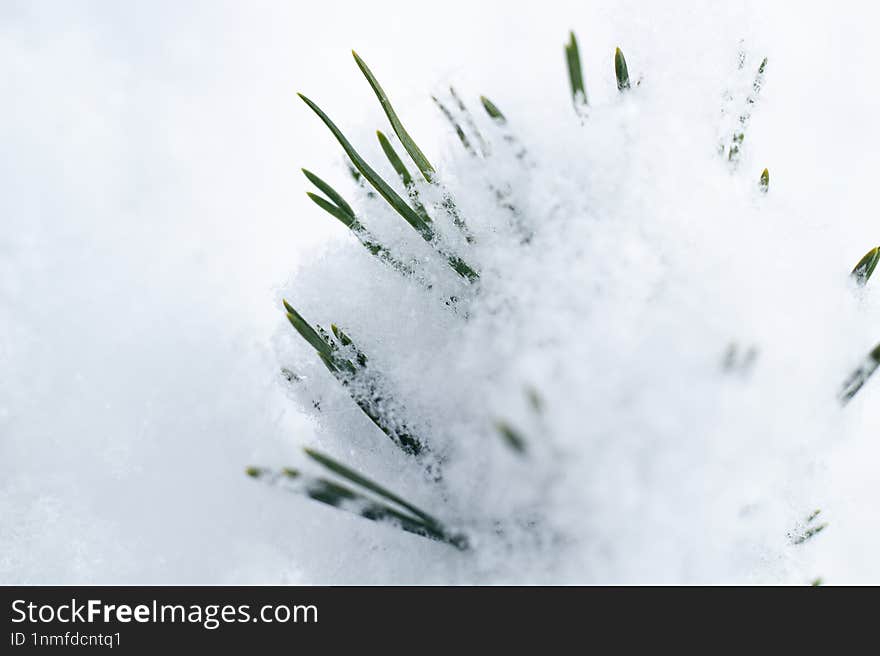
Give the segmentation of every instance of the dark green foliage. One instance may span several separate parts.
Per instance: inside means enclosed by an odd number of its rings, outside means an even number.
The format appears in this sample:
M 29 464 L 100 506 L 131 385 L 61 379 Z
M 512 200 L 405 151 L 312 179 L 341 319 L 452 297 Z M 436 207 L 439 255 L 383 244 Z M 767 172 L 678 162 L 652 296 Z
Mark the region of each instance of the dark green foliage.
M 496 125 L 502 128 L 502 138 L 509 144 L 516 149 L 516 158 L 520 160 L 525 160 L 528 154 L 526 149 L 519 141 L 516 137 L 507 127 L 508 120 L 505 116 L 491 100 L 484 96 L 480 96 L 481 103 L 489 116 Z
M 869 354 L 862 363 L 850 376 L 844 384 L 838 396 L 842 404 L 847 404 L 864 385 L 880 365 L 880 344 L 878 344 Z
M 435 96 L 431 96 L 432 99 L 446 119 L 448 120 L 453 127 L 460 142 L 467 152 L 475 157 L 477 153 L 470 142 L 464 130 L 447 107 Z
M 278 471 L 253 467 L 246 471 L 252 477 L 285 486 L 321 503 L 351 512 L 369 520 L 391 522 L 404 530 L 467 550 L 469 540 L 462 534 L 451 532 L 436 518 L 395 493 L 327 455 L 306 448 L 306 456 L 344 482 L 304 474 L 290 468 Z M 425 454 L 428 446 L 396 420 L 365 355 L 350 336 L 333 323 L 328 333 L 319 326 L 313 327 L 285 300 L 288 320 L 369 419 L 404 452 L 416 456 Z M 299 94 L 337 139 L 347 156 L 350 173 L 358 185 L 372 187 L 405 221 L 442 254 L 457 273 L 469 281 L 478 280 L 478 274 L 457 255 L 444 252 L 437 243 L 431 218 L 419 200 L 416 181 L 388 138 L 380 131 L 376 131 L 380 146 L 408 194 L 405 200 L 371 168 L 325 113 L 306 96 Z M 438 180 L 435 170 L 405 129 L 381 86 L 363 60 L 353 51 L 354 59 L 375 93 L 397 137 L 425 180 L 439 189 L 442 201 L 431 210 L 443 209 L 469 241 L 473 241 L 451 195 Z M 308 192 L 312 201 L 351 230 L 370 252 L 410 275 L 412 271 L 392 258 L 358 220 L 353 209 L 337 191 L 313 173 L 304 169 L 305 176 L 324 195 Z M 452 87 L 453 110 L 437 98 L 432 98 L 455 131 L 460 142 L 470 154 L 488 156 L 490 150 L 467 107 Z M 739 156 L 752 110 L 763 85 L 767 59 L 762 60 L 729 144 L 721 143 L 719 149 L 734 165 Z M 582 116 L 588 102 L 577 41 L 573 31 L 565 48 L 570 90 L 577 113 Z M 845 383 L 838 397 L 847 404 L 880 365 L 880 343 Z M 817 522 L 818 510 L 787 535 L 793 545 L 803 544 L 825 529 L 828 524 Z M 741 358 L 737 344 L 732 344 L 724 360 L 725 371 L 739 369 L 746 373 L 757 356 L 757 348 L 750 347 Z M 529 445 L 521 433 L 503 421 L 494 426 L 504 443 L 518 454 L 525 455 Z M 507 118 L 492 101 L 481 95 L 481 105 L 509 144 L 519 143 L 509 131 Z M 865 286 L 880 259 L 880 247 L 866 254 L 851 273 L 858 284 Z M 613 57 L 618 91 L 632 90 L 626 58 L 618 47 Z M 525 393 L 536 418 L 545 410 L 542 398 L 530 388 Z M 764 168 L 758 182 L 761 193 L 769 190 L 769 170 Z M 286 368 L 282 373 L 290 383 L 303 379 Z M 492 187 L 501 202 L 507 202 L 507 193 Z M 520 147 L 517 158 L 525 157 L 525 149 Z M 741 53 L 739 63 L 744 66 L 745 54 Z
M 816 510 L 811 513 L 801 525 L 793 531 L 788 533 L 787 536 L 793 545 L 800 545 L 814 537 L 828 527 L 828 523 L 819 523 L 815 521 L 821 513 L 821 510 Z
M 435 236 L 433 230 L 424 219 L 402 198 L 364 161 L 338 128 L 326 114 L 312 101 L 300 93 L 300 98 L 315 112 L 328 128 L 343 148 L 353 164 L 359 172 L 391 206 L 399 214 L 429 243 L 433 243 Z M 470 282 L 474 281 L 480 276 L 458 256 L 443 253 L 451 266 L 458 274 Z
M 304 474 L 295 469 L 287 468 L 279 471 L 258 467 L 247 467 L 247 475 L 270 484 L 283 485 L 288 489 L 335 508 L 347 511 L 369 520 L 389 523 L 397 526 L 404 531 L 449 544 L 461 550 L 468 549 L 468 539 L 462 534 L 450 532 L 435 520 L 426 520 L 420 516 L 413 516 L 390 505 L 376 501 L 359 491 L 324 478 Z M 378 486 L 349 469 L 341 466 L 324 456 L 311 452 L 310 456 L 316 459 L 323 458 L 323 464 L 336 473 L 347 472 L 346 478 L 374 493 L 386 492 L 382 495 L 400 505 L 402 499 Z
M 415 506 L 374 482 L 364 477 L 353 470 L 333 459 L 314 450 L 306 448 L 305 453 L 311 458 L 336 474 L 406 509 L 426 524 L 439 528 L 440 522 Z
M 432 181 L 435 170 L 404 128 L 384 91 L 364 61 L 358 56 L 356 52 L 352 51 L 356 63 L 370 84 L 389 120 L 396 135 L 427 181 Z
M 851 273 L 851 275 L 859 286 L 863 286 L 867 283 L 877 266 L 880 256 L 880 247 L 876 247 L 871 250 L 860 260 Z
M 454 114 L 444 103 L 435 96 L 430 96 L 444 116 L 454 129 L 459 140 L 467 152 L 473 156 L 481 155 L 485 157 L 490 153 L 488 144 L 480 132 L 472 116 L 464 103 L 458 95 L 453 87 L 449 87 L 449 92 L 456 105 L 458 112 L 464 121 L 479 147 L 479 153 L 472 143 L 466 131 Z
M 760 192 L 767 193 L 769 189 L 770 178 L 769 171 L 766 167 L 760 176 L 759 185 Z
M 390 251 L 379 243 L 377 239 L 365 229 L 355 216 L 353 210 L 343 198 L 328 184 L 317 176 L 306 169 L 301 169 L 307 178 L 320 190 L 324 192 L 331 200 L 326 199 L 311 192 L 307 192 L 307 196 L 317 205 L 349 228 L 367 250 L 372 254 L 402 274 L 409 276 L 413 275 L 412 269 L 391 255 Z
M 526 442 L 520 433 L 504 422 L 497 422 L 496 428 L 507 446 L 518 453 L 523 454 L 526 450 Z
M 415 229 L 419 232 L 426 241 L 432 241 L 434 237 L 433 231 L 423 220 L 361 157 L 330 118 L 312 101 L 300 93 L 300 97 L 320 118 L 336 138 L 354 165 L 361 174 L 391 206 L 396 211 Z
M 311 346 L 312 346 L 331 371 L 336 371 L 340 368 L 334 360 L 333 350 L 330 344 L 284 299 L 283 303 L 289 321 L 304 340 Z
M 386 156 L 403 183 L 409 195 L 416 213 L 421 217 L 426 224 L 430 224 L 432 220 L 423 204 L 420 202 L 418 193 L 413 178 L 386 136 L 381 131 L 377 131 L 377 137 L 381 147 Z
M 622 92 L 630 89 L 630 82 L 628 70 L 625 58 L 620 48 L 618 47 L 615 52 L 614 60 L 615 72 L 618 90 Z
M 727 148 L 727 159 L 734 166 L 737 164 L 741 151 L 745 137 L 746 130 L 751 119 L 752 106 L 757 102 L 759 95 L 764 83 L 766 66 L 768 62 L 767 58 L 764 58 L 759 66 L 757 73 L 752 85 L 752 91 L 746 99 L 745 108 L 738 118 L 738 125 L 731 138 L 731 141 Z M 744 61 L 744 53 L 741 53 L 740 65 L 741 68 Z
M 570 38 L 568 43 L 565 47 L 565 52 L 570 85 L 572 98 L 575 108 L 579 110 L 583 106 L 588 105 L 588 101 L 581 68 L 581 63 L 577 41 L 574 32 L 570 32 Z
M 376 132 L 381 147 L 386 156 L 403 183 L 408 188 L 414 184 L 413 179 L 408 170 L 385 135 L 380 131 Z
M 449 91 L 458 108 L 459 113 L 463 116 L 464 120 L 479 146 L 480 152 L 485 158 L 489 153 L 489 145 L 482 135 L 475 122 L 472 115 L 461 98 L 457 93 L 454 88 L 450 86 Z
M 337 206 L 348 215 L 354 218 L 354 212 L 350 205 L 332 187 L 317 176 L 303 167 L 302 171 L 305 176 L 311 182 L 322 192 L 327 196 L 329 200 Z
M 505 117 L 493 102 L 484 96 L 480 96 L 480 100 L 487 114 L 497 123 L 503 126 L 507 121 Z
M 420 455 L 423 451 L 422 441 L 410 433 L 408 429 L 389 420 L 384 410 L 388 404 L 379 391 L 373 379 L 368 376 L 364 378 L 360 377 L 367 367 L 367 357 L 354 346 L 350 338 L 333 325 L 333 333 L 344 347 L 350 346 L 356 353 L 354 362 L 340 355 L 338 345 L 331 340 L 329 335 L 323 334 L 314 328 L 284 299 L 283 303 L 287 313 L 287 318 L 303 339 L 313 347 L 321 360 L 327 368 L 348 390 L 352 398 L 368 418 L 400 448 L 405 452 L 412 455 Z

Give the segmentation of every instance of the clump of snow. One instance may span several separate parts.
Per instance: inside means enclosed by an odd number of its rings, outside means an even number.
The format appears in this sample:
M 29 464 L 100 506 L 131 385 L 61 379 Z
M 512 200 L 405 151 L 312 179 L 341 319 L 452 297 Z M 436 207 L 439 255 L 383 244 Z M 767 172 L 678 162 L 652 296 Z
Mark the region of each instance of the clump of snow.
M 474 243 L 467 243 L 436 201 L 431 207 L 443 243 L 482 273 L 478 284 L 467 285 L 376 195 L 357 194 L 356 214 L 401 258 L 419 260 L 433 285 L 429 291 L 384 265 L 346 235 L 299 271 L 282 292 L 306 318 L 320 324 L 338 323 L 370 358 L 369 368 L 442 462 L 443 481 L 434 482 L 365 418 L 300 337 L 285 325 L 279 341 L 282 362 L 303 374 L 291 387 L 317 421 L 315 443 L 357 469 L 387 484 L 472 535 L 473 554 L 439 553 L 455 581 L 809 581 L 825 572 L 809 540 L 798 540 L 799 532 L 826 522 L 839 532 L 828 481 L 828 456 L 836 445 L 864 438 L 864 397 L 844 409 L 835 396 L 846 377 L 874 345 L 880 302 L 870 289 L 857 291 L 847 274 L 862 252 L 847 248 L 838 221 L 828 220 L 762 140 L 782 113 L 772 56 L 760 95 L 753 84 L 768 45 L 724 40 L 707 56 L 683 56 L 651 35 L 629 40 L 630 74 L 642 82 L 623 95 L 616 91 L 610 57 L 590 76 L 592 104 L 582 121 L 563 95 L 508 94 L 502 109 L 529 158 L 519 158 L 470 94 L 479 132 L 491 143 L 488 156 L 470 153 L 439 118 L 450 139 L 438 173 L 465 218 Z M 502 421 L 524 437 L 524 454 L 508 447 L 498 433 Z M 745 138 L 736 161 L 717 151 L 745 128 Z M 765 165 L 771 168 L 770 194 L 762 194 L 757 183 Z M 481 141 L 462 114 L 457 115 L 472 145 Z M 388 165 L 378 168 L 388 181 L 397 179 Z M 866 229 L 861 251 L 873 245 Z M 422 201 L 435 189 L 420 185 Z
M 499 2 L 432 8 L 431 30 L 413 29 L 423 18 L 375 22 L 400 7 L 351 8 L 330 41 L 299 26 L 318 24 L 280 4 L 202 10 L 158 3 L 148 10 L 3 8 L 0 38 L 6 106 L 0 128 L 11 155 L 3 162 L 0 274 L 0 582 L 305 582 L 309 583 L 622 582 L 834 582 L 880 580 L 876 502 L 880 381 L 872 379 L 845 408 L 835 398 L 843 382 L 880 339 L 880 279 L 857 290 L 847 274 L 880 237 L 873 212 L 878 90 L 839 72 L 880 55 L 866 17 L 814 6 L 803 8 L 795 34 L 787 8 L 752 2 L 723 10 L 690 3 L 619 2 L 517 8 Z M 373 136 L 379 127 L 405 155 L 346 49 L 353 45 L 370 65 L 466 219 L 472 244 L 437 207 L 443 196 L 426 183 L 418 187 L 444 245 L 481 272 L 479 284 L 469 286 L 393 210 L 352 183 L 333 138 L 292 92 L 293 85 L 317 101 L 386 180 L 396 180 Z M 248 463 L 321 472 L 299 452 L 301 445 L 326 452 L 469 535 L 473 548 L 465 552 L 259 484 L 243 474 Z M 363 350 L 397 416 L 429 445 L 443 478 L 397 448 L 361 411 L 282 316 L 282 296 L 314 324 L 340 326 Z M 306 199 L 299 165 L 314 171 L 344 194 L 367 227 L 402 259 L 417 259 L 425 281 L 408 280 L 366 252 L 350 233 Z M 452 109 L 450 82 L 467 105 L 492 152 L 471 157 L 428 97 L 432 92 Z M 718 155 L 764 56 L 767 74 L 735 169 Z M 582 122 L 569 98 L 562 46 L 571 27 L 577 32 L 591 107 Z M 498 104 L 519 144 L 512 147 L 479 106 L 480 93 Z M 617 45 L 627 56 L 633 89 L 619 95 L 611 57 Z M 816 508 L 827 528 L 797 545 Z M 503 441 L 499 421 L 523 437 L 522 454 Z M 770 193 L 757 189 L 762 168 L 770 168 Z

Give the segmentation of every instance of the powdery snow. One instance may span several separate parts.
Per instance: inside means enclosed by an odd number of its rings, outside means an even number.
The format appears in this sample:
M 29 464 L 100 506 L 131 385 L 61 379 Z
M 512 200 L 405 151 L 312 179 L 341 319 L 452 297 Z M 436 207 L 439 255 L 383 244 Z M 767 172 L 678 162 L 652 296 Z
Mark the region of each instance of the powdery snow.
M 3 96 L 15 100 L 2 110 L 4 235 L 0 240 L 0 514 L 0 582 L 134 582 L 481 583 L 538 582 L 877 582 L 877 476 L 880 382 L 872 379 L 844 409 L 835 398 L 845 379 L 880 339 L 880 279 L 858 290 L 847 275 L 866 250 L 880 244 L 873 177 L 880 136 L 874 120 L 880 94 L 867 78 L 880 52 L 863 7 L 805 6 L 795 31 L 784 3 L 749 3 L 740 7 L 619 2 L 542 4 L 540 9 L 451 3 L 408 15 L 392 4 L 340 14 L 331 39 L 288 6 L 158 4 L 148 9 L 9 5 L 0 12 Z M 469 287 L 398 215 L 352 183 L 333 137 L 292 91 L 300 89 L 323 108 L 385 180 L 396 180 L 374 137 L 377 127 L 405 154 L 347 50 L 353 45 L 369 64 L 466 219 L 473 244 L 434 205 L 441 195 L 426 184 L 419 189 L 444 245 L 481 272 L 480 284 Z M 465 552 L 346 514 L 247 478 L 246 464 L 321 470 L 301 454 L 302 445 L 328 453 L 468 534 L 475 548 Z M 371 423 L 283 317 L 282 296 L 313 324 L 340 326 L 366 354 L 396 412 L 443 463 L 439 483 Z M 300 166 L 318 173 L 346 197 L 365 226 L 402 259 L 417 258 L 430 290 L 377 261 L 344 227 L 307 200 Z M 448 85 L 453 84 L 492 150 L 485 159 L 466 153 L 429 94 L 451 106 Z M 765 56 L 769 64 L 735 170 L 718 155 Z M 577 33 L 591 107 L 582 122 L 572 109 L 562 50 L 569 28 Z M 481 109 L 480 93 L 496 102 L 528 156 L 522 159 Z M 611 59 L 616 45 L 624 50 L 634 88 L 619 95 Z M 527 445 L 520 455 L 499 436 L 498 421 L 515 428 Z M 827 529 L 796 545 L 816 508 Z M 770 193 L 757 189 L 762 168 L 770 167 Z M 282 366 L 302 379 L 288 383 Z

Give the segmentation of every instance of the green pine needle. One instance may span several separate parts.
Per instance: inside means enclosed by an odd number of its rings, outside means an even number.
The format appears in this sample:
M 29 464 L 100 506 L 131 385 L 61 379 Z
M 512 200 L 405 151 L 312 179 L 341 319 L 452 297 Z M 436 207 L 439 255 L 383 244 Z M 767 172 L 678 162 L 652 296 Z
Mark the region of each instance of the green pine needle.
M 630 83 L 628 70 L 625 58 L 620 48 L 618 47 L 615 52 L 614 61 L 618 90 L 621 92 L 630 89 Z
M 572 97 L 576 109 L 589 104 L 584 83 L 578 46 L 574 32 L 572 30 L 569 42 L 565 47 L 565 51 L 570 84 Z
M 330 202 L 324 198 L 311 192 L 307 192 L 307 196 L 316 204 L 351 230 L 364 247 L 373 255 L 403 275 L 410 277 L 414 275 L 413 269 L 393 256 L 388 249 L 378 242 L 374 236 L 370 234 L 356 218 L 351 208 L 339 194 L 325 182 L 309 171 L 302 169 L 307 178 L 334 200 L 336 204 Z
M 396 152 L 388 139 L 381 131 L 377 131 L 377 137 L 383 151 L 400 178 L 409 194 L 416 212 L 423 220 L 427 224 L 432 223 L 432 220 L 423 204 L 420 202 L 417 190 L 413 179 L 408 170 Z
M 523 454 L 526 450 L 526 441 L 519 432 L 503 421 L 496 423 L 496 428 L 507 446 L 518 453 Z
M 353 344 L 352 340 L 340 329 L 334 324 L 331 324 L 331 331 L 343 346 L 349 346 Z
M 300 98 L 316 113 L 336 138 L 354 165 L 361 174 L 398 213 L 429 243 L 434 241 L 434 232 L 419 214 L 384 181 L 360 156 L 339 129 L 325 113 L 312 101 L 303 94 L 299 93 Z M 456 272 L 470 282 L 474 281 L 480 276 L 458 256 L 445 254 L 450 265 Z M 459 217 L 455 223 L 461 227 L 462 223 Z
M 814 524 L 814 520 L 821 514 L 821 510 L 816 509 L 806 519 L 803 524 L 793 531 L 788 533 L 788 537 L 792 544 L 799 545 L 804 543 L 828 527 L 828 523 Z
M 870 251 L 861 259 L 853 270 L 851 275 L 859 286 L 863 286 L 867 283 L 874 271 L 880 259 L 880 247 L 876 247 Z
M 755 79 L 753 83 L 753 90 L 755 94 L 761 93 L 760 92 L 764 82 L 764 78 L 766 67 L 769 59 L 765 57 L 759 66 Z M 750 101 L 754 103 L 754 100 Z
M 413 186 L 413 178 L 387 138 L 381 131 L 377 131 L 376 134 L 381 147 L 392 166 L 407 188 Z
M 431 98 L 440 110 L 441 112 L 453 127 L 460 142 L 467 152 L 472 156 L 476 156 L 476 152 L 463 129 L 448 108 L 436 97 L 432 95 Z
M 459 275 L 467 280 L 467 281 L 472 283 L 479 279 L 479 274 L 475 271 L 460 258 L 456 256 L 449 256 L 448 259 L 450 265 Z
M 306 448 L 305 453 L 311 458 L 336 474 L 402 507 L 418 517 L 426 523 L 438 528 L 442 525 L 439 521 L 410 503 L 383 487 L 333 459 L 312 449 Z
M 765 72 L 768 60 L 765 56 L 759 67 L 752 85 L 752 92 L 746 99 L 746 108 L 740 115 L 738 119 L 739 127 L 732 136 L 730 144 L 728 148 L 728 160 L 734 167 L 737 164 L 742 150 L 746 130 L 751 118 L 751 107 L 757 102 L 760 92 L 763 87 L 765 78 Z M 743 61 L 741 58 L 741 67 Z
M 297 470 L 289 468 L 278 471 L 254 466 L 245 469 L 247 475 L 271 485 L 281 485 L 293 492 L 299 493 L 319 502 L 357 515 L 368 520 L 388 523 L 398 526 L 401 530 L 434 540 L 444 542 L 461 550 L 466 550 L 469 546 L 465 535 L 448 533 L 443 527 L 425 522 L 422 518 L 411 516 L 385 504 L 376 501 L 359 492 L 327 479 L 303 474 Z
M 355 214 L 351 207 L 342 197 L 339 193 L 334 190 L 331 186 L 316 175 L 303 167 L 302 171 L 306 178 L 328 197 L 329 200 L 354 219 Z
M 432 181 L 435 171 L 433 167 L 404 128 L 383 89 L 364 61 L 355 52 L 351 52 L 358 66 L 370 84 L 389 120 L 396 135 L 427 181 Z
M 336 339 L 341 343 L 343 347 L 351 347 L 355 352 L 357 365 L 361 368 L 366 367 L 368 360 L 366 356 L 353 342 L 351 338 L 334 324 L 331 324 L 331 331 Z
M 427 241 L 433 240 L 434 235 L 432 230 L 404 200 L 364 161 L 329 117 L 312 101 L 300 93 L 300 97 L 320 118 L 336 138 L 357 169 L 386 201 Z
M 486 112 L 495 124 L 501 127 L 506 128 L 508 122 L 506 118 L 494 103 L 485 96 L 480 96 L 480 100 Z M 525 148 L 514 135 L 509 130 L 505 129 L 502 133 L 503 139 L 509 144 L 516 149 L 516 157 L 521 160 L 525 159 L 528 154 Z
M 759 186 L 760 191 L 764 193 L 768 193 L 770 180 L 769 169 L 765 168 L 762 173 L 760 177 Z
M 530 406 L 533 411 L 538 414 L 543 413 L 545 404 L 542 395 L 532 386 L 526 388 L 525 393 Z
M 284 307 L 287 313 L 287 318 L 303 339 L 313 347 L 329 371 L 349 390 L 349 394 L 363 412 L 380 430 L 405 452 L 412 455 L 419 455 L 423 449 L 422 442 L 404 427 L 399 428 L 390 423 L 377 407 L 378 396 L 373 387 L 368 385 L 367 394 L 360 390 L 355 391 L 349 385 L 353 376 L 366 366 L 367 357 L 355 347 L 358 365 L 345 358 L 339 356 L 334 352 L 337 348 L 323 329 L 312 327 L 287 301 L 283 300 Z M 341 342 L 344 334 L 335 327 L 334 333 Z M 350 344 L 350 340 L 346 334 L 345 339 Z
M 480 96 L 480 100 L 485 110 L 492 120 L 500 125 L 504 125 L 508 122 L 505 117 L 495 104 L 485 96 Z
M 880 365 L 880 343 L 871 352 L 863 362 L 862 365 L 853 372 L 844 384 L 838 397 L 842 404 L 846 405 L 864 385 Z
M 336 218 L 347 227 L 356 232 L 362 228 L 355 218 L 338 207 L 329 202 L 325 199 L 311 192 L 307 192 L 307 196 L 316 204 L 332 216 Z
M 828 524 L 822 524 L 817 526 L 809 528 L 799 534 L 789 536 L 793 545 L 798 545 L 802 544 L 827 528 Z
M 322 356 L 333 360 L 332 346 L 285 300 L 282 301 L 289 321 L 304 340 L 309 344 Z
M 490 149 L 488 143 L 482 135 L 472 115 L 453 87 L 450 86 L 449 91 L 458 108 L 459 112 L 464 118 L 465 122 L 479 145 L 481 154 L 485 157 L 489 155 Z

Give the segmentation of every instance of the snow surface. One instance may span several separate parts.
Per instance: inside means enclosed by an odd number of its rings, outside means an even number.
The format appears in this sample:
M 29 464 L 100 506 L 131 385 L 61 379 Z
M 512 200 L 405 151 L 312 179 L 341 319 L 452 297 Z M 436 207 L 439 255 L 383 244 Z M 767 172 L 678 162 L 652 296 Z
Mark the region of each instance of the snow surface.
M 2 171 L 0 182 L 0 583 L 245 582 L 333 583 L 664 582 L 880 582 L 879 380 L 872 380 L 845 409 L 835 401 L 839 386 L 880 338 L 880 279 L 856 290 L 846 274 L 868 249 L 880 243 L 875 177 L 880 149 L 880 88 L 871 80 L 880 49 L 872 29 L 876 15 L 860 3 L 803 3 L 794 18 L 788 3 L 617 2 L 583 3 L 322 4 L 295 8 L 292 3 L 4 3 L 0 9 Z M 438 215 L 442 238 L 482 273 L 479 292 L 466 288 L 399 218 L 352 187 L 335 141 L 293 92 L 301 90 L 322 106 L 381 173 L 392 180 L 372 132 L 391 129 L 348 52 L 352 46 L 365 58 L 458 203 L 476 239 L 470 246 Z M 472 535 L 476 548 L 464 553 L 260 484 L 243 475 L 246 464 L 316 468 L 300 454 L 304 444 L 326 451 Z M 315 324 L 337 323 L 358 341 L 413 424 L 445 459 L 439 486 L 369 423 L 283 318 L 282 295 Z M 321 175 L 351 200 L 365 223 L 399 252 L 421 257 L 434 284 L 429 292 L 378 263 L 344 229 L 308 201 L 301 165 Z M 768 71 L 735 172 L 717 156 L 725 93 L 741 99 L 764 55 Z M 486 160 L 468 157 L 430 99 L 453 83 L 494 148 Z M 583 126 L 571 108 L 562 52 L 569 28 L 577 31 L 591 108 Z M 523 167 L 479 108 L 478 95 L 487 94 L 505 113 L 534 166 Z M 612 52 L 622 47 L 637 87 L 622 97 L 614 84 Z M 788 538 L 815 508 L 829 527 L 800 546 Z M 493 425 L 499 420 L 516 427 L 527 440 L 525 457 L 505 447 Z M 730 344 L 757 352 L 752 367 L 724 371 Z M 490 190 L 509 187 L 524 224 L 516 226 Z M 766 165 L 771 171 L 770 194 L 759 194 L 756 180 Z M 278 373 L 285 365 L 306 379 L 289 386 Z M 529 389 L 543 399 L 543 412 L 530 409 Z M 442 301 L 459 295 L 458 315 Z

